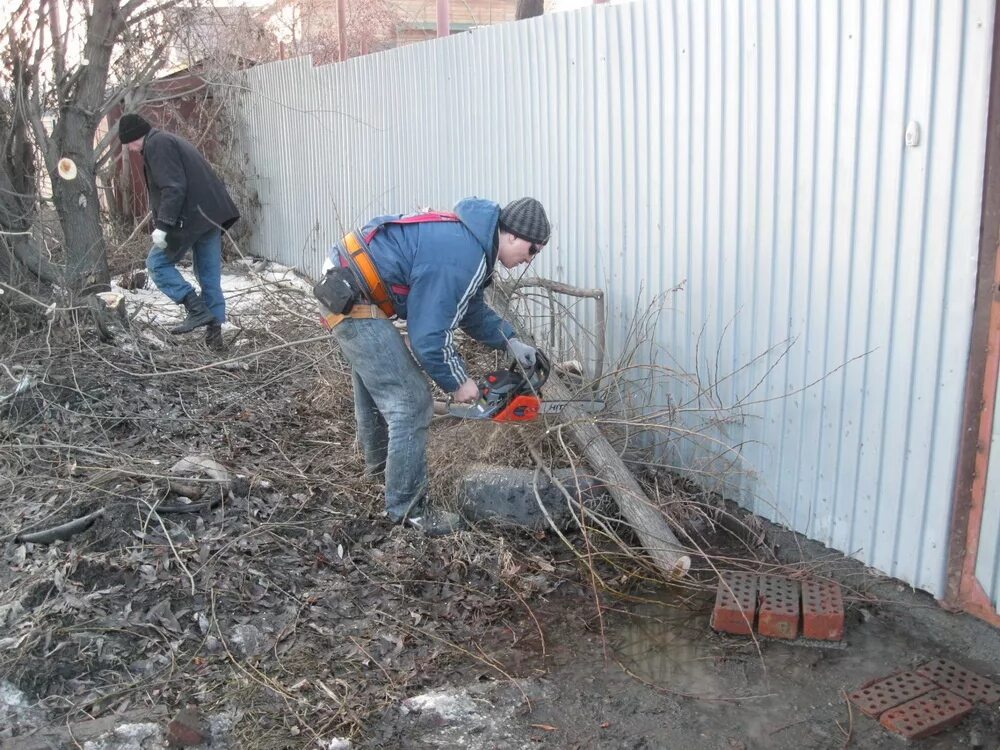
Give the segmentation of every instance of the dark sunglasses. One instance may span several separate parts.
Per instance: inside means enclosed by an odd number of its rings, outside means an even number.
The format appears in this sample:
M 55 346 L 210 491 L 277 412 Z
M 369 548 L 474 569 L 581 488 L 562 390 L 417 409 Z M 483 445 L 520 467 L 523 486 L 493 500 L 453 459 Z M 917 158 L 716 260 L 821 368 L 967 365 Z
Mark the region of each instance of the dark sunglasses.
M 531 243 L 528 252 L 529 256 L 534 256 L 538 254 L 542 250 L 542 246 L 536 243 Z

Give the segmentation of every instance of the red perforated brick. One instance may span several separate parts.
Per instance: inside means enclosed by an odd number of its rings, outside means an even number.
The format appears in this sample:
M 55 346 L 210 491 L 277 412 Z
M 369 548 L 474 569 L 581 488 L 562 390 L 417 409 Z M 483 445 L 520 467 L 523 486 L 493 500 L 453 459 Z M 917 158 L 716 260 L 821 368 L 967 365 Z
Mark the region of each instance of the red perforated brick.
M 797 638 L 800 615 L 799 586 L 797 581 L 781 577 L 761 575 L 758 582 L 758 633 L 762 636 L 787 639 Z
M 970 701 L 990 704 L 1000 701 L 1000 685 L 971 671 L 967 670 L 952 662 L 942 659 L 936 659 L 917 668 L 916 671 L 942 687 Z
M 917 697 L 935 690 L 938 686 L 926 678 L 913 672 L 902 672 L 885 678 L 876 680 L 849 694 L 848 698 L 865 714 L 874 718 L 882 713 Z
M 839 584 L 829 581 L 819 581 L 809 580 L 803 582 L 801 592 L 802 596 L 803 636 L 812 639 L 836 641 L 842 640 L 844 636 L 844 614 L 843 601 Z
M 757 575 L 749 573 L 734 571 L 728 571 L 723 573 L 720 579 L 715 607 L 711 619 L 711 627 L 716 631 L 748 635 L 752 633 L 757 601 Z
M 879 720 L 884 727 L 911 740 L 920 739 L 933 735 L 961 721 L 972 709 L 972 703 L 946 689 L 937 689 L 883 713 Z

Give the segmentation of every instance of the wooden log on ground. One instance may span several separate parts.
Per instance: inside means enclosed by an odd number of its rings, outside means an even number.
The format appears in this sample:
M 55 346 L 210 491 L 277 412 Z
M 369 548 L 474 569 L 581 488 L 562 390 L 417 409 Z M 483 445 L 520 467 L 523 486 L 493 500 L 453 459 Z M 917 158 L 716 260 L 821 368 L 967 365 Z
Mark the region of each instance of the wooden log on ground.
M 617 504 L 624 518 L 636 533 L 650 557 L 670 580 L 685 575 L 691 566 L 690 558 L 670 528 L 661 510 L 654 506 L 616 451 L 600 431 L 592 418 L 570 402 L 553 418 L 564 424 L 563 429 L 582 452 L 591 468 L 600 479 Z M 571 400 L 580 398 L 580 394 L 568 387 L 553 371 L 542 389 L 544 400 Z

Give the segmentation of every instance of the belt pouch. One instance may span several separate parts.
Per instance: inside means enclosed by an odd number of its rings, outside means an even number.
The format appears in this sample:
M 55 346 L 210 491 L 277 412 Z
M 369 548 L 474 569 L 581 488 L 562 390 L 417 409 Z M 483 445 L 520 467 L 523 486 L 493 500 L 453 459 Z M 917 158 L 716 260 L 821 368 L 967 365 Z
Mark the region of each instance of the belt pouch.
M 344 314 L 349 312 L 356 302 L 358 298 L 351 271 L 346 268 L 333 268 L 327 272 L 322 280 L 314 286 L 313 291 L 315 297 L 331 312 L 338 314 Z

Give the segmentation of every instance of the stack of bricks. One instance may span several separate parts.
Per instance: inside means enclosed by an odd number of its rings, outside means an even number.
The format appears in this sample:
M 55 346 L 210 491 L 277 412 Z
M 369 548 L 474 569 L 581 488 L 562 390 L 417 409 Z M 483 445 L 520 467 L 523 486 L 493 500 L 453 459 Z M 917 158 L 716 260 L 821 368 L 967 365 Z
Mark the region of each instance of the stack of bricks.
M 798 638 L 800 634 L 803 638 L 824 641 L 841 641 L 844 636 L 844 610 L 840 586 L 833 582 L 808 580 L 801 582 L 784 577 L 736 571 L 722 573 L 710 625 L 717 631 L 750 636 L 756 630 L 759 636 L 790 640 Z
M 991 705 L 1000 701 L 1000 685 L 944 659 L 936 659 L 920 666 L 915 669 L 872 680 L 847 696 L 866 715 L 879 721 L 885 728 L 910 740 L 920 739 L 934 735 L 959 722 L 972 710 L 976 702 Z

